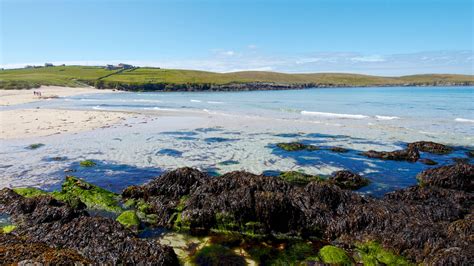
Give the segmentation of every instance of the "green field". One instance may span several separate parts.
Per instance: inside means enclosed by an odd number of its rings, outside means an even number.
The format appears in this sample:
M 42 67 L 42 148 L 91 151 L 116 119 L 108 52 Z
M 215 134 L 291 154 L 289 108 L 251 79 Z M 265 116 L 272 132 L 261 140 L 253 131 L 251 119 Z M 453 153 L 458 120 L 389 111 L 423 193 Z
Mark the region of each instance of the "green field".
M 109 88 L 139 90 L 153 89 L 180 90 L 188 90 L 194 88 L 195 90 L 224 87 L 228 85 L 243 84 L 258 84 L 253 88 L 267 87 L 273 84 L 283 86 L 302 87 L 320 86 L 324 87 L 361 86 L 434 85 L 474 85 L 474 75 L 434 74 L 418 75 L 395 77 L 384 77 L 353 74 L 331 73 L 299 74 L 289 74 L 272 72 L 250 71 L 227 73 L 219 73 L 191 70 L 164 69 L 152 68 L 137 68 L 126 70 L 107 70 L 101 67 L 85 66 L 58 66 L 56 67 L 47 67 L 24 69 L 0 70 L 0 89 L 19 89 L 34 88 L 44 85 L 52 85 L 76 87 L 86 85 L 92 85 L 101 88 Z

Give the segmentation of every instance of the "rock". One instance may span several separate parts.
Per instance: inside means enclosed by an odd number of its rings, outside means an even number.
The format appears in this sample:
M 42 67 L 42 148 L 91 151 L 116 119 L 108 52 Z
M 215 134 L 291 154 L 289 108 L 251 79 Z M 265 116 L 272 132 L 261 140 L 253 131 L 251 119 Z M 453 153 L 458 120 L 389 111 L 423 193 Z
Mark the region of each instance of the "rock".
M 8 213 L 11 219 L 17 226 L 14 233 L 31 243 L 40 242 L 52 247 L 60 247 L 76 251 L 88 260 L 96 263 L 119 264 L 142 264 L 147 263 L 165 265 L 178 265 L 177 257 L 170 247 L 160 245 L 154 241 L 137 238 L 134 234 L 119 223 L 109 218 L 97 217 L 89 217 L 85 210 L 75 208 L 48 195 L 29 198 L 24 198 L 10 189 L 2 189 L 0 193 L 0 213 Z M 36 259 L 32 254 L 28 259 Z
M 416 149 L 420 151 L 425 152 L 436 154 L 448 154 L 452 152 L 452 148 L 448 146 L 441 144 L 429 141 L 420 141 L 416 142 L 410 143 L 408 145 L 408 149 Z
M 41 190 L 37 188 L 29 187 L 25 187 L 27 188 L 15 188 L 13 189 L 16 193 L 20 195 L 28 198 L 30 197 L 34 197 L 42 195 L 48 195 L 48 192 Z
M 231 265 L 236 266 L 241 265 L 243 266 L 247 264 L 244 258 L 228 248 L 224 246 L 220 245 L 209 245 L 199 250 L 193 257 L 193 262 L 197 265 L 220 265 L 224 266 L 227 265 Z
M 96 165 L 96 163 L 94 161 L 90 160 L 85 160 L 83 161 L 82 161 L 79 163 L 81 167 L 92 167 Z
M 474 165 L 470 164 L 455 164 L 426 170 L 417 175 L 417 178 L 422 186 L 434 186 L 446 188 L 450 188 L 470 192 L 474 192 Z
M 349 150 L 345 148 L 339 147 L 331 147 L 330 150 L 334 152 L 341 153 L 347 153 Z
M 411 263 L 401 256 L 383 248 L 379 243 L 371 241 L 363 243 L 356 244 L 356 250 L 360 261 L 357 261 L 365 265 L 412 265 Z
M 127 210 L 129 211 L 125 211 L 118 216 L 116 220 L 121 224 L 127 228 L 134 228 L 136 231 L 140 226 L 140 220 L 135 211 L 131 210 Z
M 121 213 L 124 209 L 120 206 L 119 199 L 119 195 L 99 187 L 91 184 L 85 181 L 75 177 L 71 176 L 67 176 L 65 181 L 62 185 L 62 191 L 50 193 L 56 199 L 68 202 L 74 202 L 78 199 L 86 205 L 90 209 L 102 210 L 110 212 Z
M 34 143 L 36 144 L 32 144 L 26 147 L 26 149 L 35 150 L 44 146 L 46 145 L 42 143 Z
M 338 171 L 334 172 L 330 178 L 327 180 L 343 189 L 357 190 L 358 189 L 368 185 L 370 182 L 368 179 L 363 177 L 359 175 L 346 170 L 341 170 L 343 171 Z
M 318 150 L 318 147 L 317 147 L 313 145 L 304 144 L 299 142 L 292 142 L 288 143 L 277 143 L 276 146 L 286 151 L 299 151 L 304 150 L 311 151 Z
M 416 162 L 420 157 L 418 150 L 416 149 L 407 148 L 407 149 L 402 150 L 398 150 L 389 152 L 385 151 L 378 151 L 370 150 L 366 152 L 364 152 L 361 154 L 370 158 L 376 158 L 386 160 L 394 160 L 401 161 Z
M 474 150 L 470 150 L 466 152 L 466 155 L 470 158 L 474 158 Z
M 325 263 L 330 264 L 345 265 L 349 265 L 353 264 L 352 259 L 348 256 L 344 250 L 335 246 L 327 245 L 323 247 L 322 247 L 319 252 L 319 258 L 320 256 L 322 262 Z
M 16 236 L 12 234 L 0 234 L 0 260 L 4 265 L 19 264 L 30 264 L 53 265 L 76 265 L 91 264 L 92 262 L 73 250 L 68 249 L 51 247 L 42 242 L 33 242 Z
M 286 172 L 281 172 L 279 176 L 281 179 L 286 181 L 294 185 L 297 185 L 304 186 L 313 181 L 323 181 L 324 179 L 319 176 L 306 174 L 301 172 L 295 171 L 288 171 Z
M 435 165 L 439 164 L 437 162 L 427 158 L 421 158 L 423 159 L 419 159 L 418 161 L 426 165 Z
M 468 164 L 469 162 L 469 158 L 463 158 L 455 157 L 457 158 L 452 158 L 452 160 L 456 163 L 464 164 Z

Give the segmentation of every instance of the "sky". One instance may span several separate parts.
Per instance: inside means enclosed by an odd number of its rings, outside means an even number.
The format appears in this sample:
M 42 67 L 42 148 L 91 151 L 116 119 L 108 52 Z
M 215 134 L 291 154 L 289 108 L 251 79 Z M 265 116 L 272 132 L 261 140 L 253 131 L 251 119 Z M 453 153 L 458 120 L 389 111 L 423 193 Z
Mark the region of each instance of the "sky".
M 192 1 L 178 0 L 114 0 L 0 0 L 0 66 L 6 68 L 22 67 L 27 64 L 44 64 L 45 62 L 88 65 L 99 65 L 122 62 L 142 66 L 155 66 L 167 68 L 195 69 L 222 72 L 249 70 L 258 70 L 294 73 L 327 72 L 347 72 L 391 76 L 427 73 L 445 73 L 474 74 L 474 0 L 314 0 L 310 1 L 294 0 L 196 0 Z

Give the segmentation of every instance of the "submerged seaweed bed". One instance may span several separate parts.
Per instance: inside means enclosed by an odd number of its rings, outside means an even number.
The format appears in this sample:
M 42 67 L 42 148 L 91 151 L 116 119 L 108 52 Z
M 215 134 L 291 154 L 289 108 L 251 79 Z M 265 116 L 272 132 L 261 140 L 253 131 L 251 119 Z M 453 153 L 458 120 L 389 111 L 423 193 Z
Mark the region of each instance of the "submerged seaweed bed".
M 386 152 L 364 151 L 357 155 L 391 163 L 428 165 L 417 176 L 418 184 L 382 195 L 377 198 L 359 192 L 372 183 L 370 178 L 347 170 L 337 171 L 328 176 L 313 175 L 297 171 L 270 172 L 260 175 L 239 171 L 217 174 L 190 168 L 182 168 L 167 172 L 142 185 L 128 185 L 121 191 L 111 191 L 71 175 L 66 178 L 59 190 L 47 191 L 32 187 L 0 190 L 0 260 L 7 264 L 21 262 L 61 264 L 68 263 L 148 263 L 168 265 L 184 264 L 189 265 L 287 265 L 324 263 L 328 264 L 405 265 L 420 264 L 473 264 L 474 166 L 471 162 L 473 152 L 430 142 L 409 143 L 403 150 Z M 355 153 L 338 147 L 321 147 L 299 142 L 275 143 L 275 151 L 300 156 L 325 149 L 335 154 Z M 93 160 L 84 160 L 77 163 L 76 169 L 92 170 L 101 164 Z M 160 152 L 173 155 L 175 151 L 167 150 Z M 434 166 L 431 158 L 435 158 L 440 165 Z M 236 162 L 226 161 L 230 166 Z M 84 173 L 72 171 L 68 174 Z

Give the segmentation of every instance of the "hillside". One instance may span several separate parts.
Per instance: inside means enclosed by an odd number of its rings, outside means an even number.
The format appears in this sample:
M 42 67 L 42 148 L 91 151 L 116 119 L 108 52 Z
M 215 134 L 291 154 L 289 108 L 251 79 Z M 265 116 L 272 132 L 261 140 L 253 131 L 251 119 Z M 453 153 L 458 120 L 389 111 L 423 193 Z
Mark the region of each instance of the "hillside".
M 136 68 L 125 70 L 107 70 L 101 67 L 85 66 L 58 66 L 36 68 L 4 70 L 0 71 L 0 89 L 17 89 L 34 88 L 43 85 L 52 85 L 76 87 L 86 84 L 101 88 L 107 88 L 129 90 L 155 90 L 178 91 L 207 90 L 243 90 L 303 88 L 312 87 L 349 87 L 372 86 L 433 86 L 474 85 L 474 75 L 436 74 L 416 75 L 396 77 L 384 77 L 354 74 L 332 73 L 297 74 L 256 71 L 248 71 L 228 73 L 220 73 L 192 70 L 160 69 L 156 68 Z

